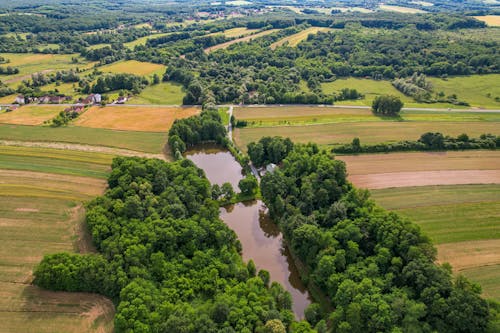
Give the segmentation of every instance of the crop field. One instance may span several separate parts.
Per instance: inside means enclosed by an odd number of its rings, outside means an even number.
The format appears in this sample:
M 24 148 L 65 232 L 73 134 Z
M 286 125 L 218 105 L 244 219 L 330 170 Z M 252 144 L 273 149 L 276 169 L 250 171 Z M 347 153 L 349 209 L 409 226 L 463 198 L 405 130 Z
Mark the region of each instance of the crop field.
M 9 112 L 4 111 L 0 112 L 0 123 L 14 124 L 29 125 L 40 125 L 44 123 L 44 122 L 53 118 L 60 112 L 66 108 L 65 106 L 55 105 L 25 105 L 13 111 Z
M 329 123 L 385 121 L 385 122 L 398 121 L 412 122 L 429 121 L 433 121 L 440 122 L 444 121 L 465 122 L 500 122 L 500 113 L 473 112 L 433 111 L 402 111 L 399 118 L 384 118 L 374 115 L 370 109 L 364 108 L 325 107 L 311 106 L 288 106 L 270 107 L 239 107 L 235 108 L 234 116 L 239 120 L 244 120 L 248 122 L 248 126 L 252 127 L 273 126 L 325 124 Z
M 244 36 L 254 33 L 255 33 L 260 30 L 258 29 L 249 29 L 245 27 L 241 27 L 239 28 L 235 28 L 226 30 L 222 33 L 227 37 L 230 38 Z
M 95 128 L 103 128 L 119 130 L 138 131 L 163 132 L 167 133 L 175 119 L 184 118 L 198 114 L 201 110 L 196 107 L 165 107 L 143 106 L 114 106 L 102 107 L 96 106 L 91 108 L 78 118 L 75 124 L 79 126 Z
M 245 150 L 248 143 L 256 141 L 265 136 L 281 136 L 291 138 L 293 141 L 303 143 L 314 142 L 320 145 L 325 145 L 332 146 L 349 143 L 356 137 L 360 138 L 362 144 L 371 144 L 395 142 L 403 140 L 417 140 L 424 132 L 440 132 L 446 135 L 457 136 L 465 132 L 471 137 L 477 137 L 482 134 L 487 133 L 498 133 L 499 122 L 474 122 L 428 121 L 416 122 L 373 121 L 369 122 L 335 123 L 312 125 L 284 126 L 252 127 L 236 129 L 234 133 L 234 138 L 237 144 L 240 148 Z
M 28 150 L 17 147 L 12 151 L 5 152 L 5 147 L 1 146 L 0 156 L 2 169 L 0 169 L 0 240 L 3 244 L 0 248 L 0 317 L 3 332 L 113 332 L 114 307 L 111 301 L 101 296 L 93 294 L 49 292 L 31 285 L 33 269 L 45 254 L 61 252 L 86 252 L 92 249 L 82 226 L 84 215 L 82 203 L 102 193 L 106 185 L 106 180 L 90 177 L 83 177 L 78 175 L 93 174 L 95 170 L 104 167 L 109 170 L 109 165 L 101 167 L 101 157 L 96 155 L 96 163 L 88 162 L 87 166 L 94 165 L 87 170 L 82 169 L 74 175 L 66 175 L 64 168 L 78 169 L 73 160 L 78 157 L 70 152 L 53 150 Z M 32 170 L 45 170 L 50 173 L 23 170 L 22 166 L 18 169 L 17 162 L 31 165 Z M 60 166 L 45 164 L 50 159 L 56 160 Z M 5 170 L 11 166 L 18 170 Z M 88 155 L 89 161 L 95 155 Z M 85 162 L 78 166 L 84 168 Z M 16 160 L 16 155 L 22 159 Z
M 500 74 L 490 74 L 486 75 L 476 75 L 466 76 L 450 77 L 446 79 L 434 78 L 429 78 L 434 87 L 434 91 L 438 92 L 442 91 L 447 95 L 456 94 L 459 100 L 463 100 L 475 107 L 489 108 L 496 109 L 500 109 L 500 101 L 495 101 L 496 97 L 500 98 Z
M 484 16 L 473 16 L 477 19 L 484 22 L 489 26 L 495 27 L 500 26 L 500 15 L 488 15 Z
M 259 33 L 247 36 L 240 38 L 227 42 L 210 47 L 206 49 L 205 50 L 206 53 L 210 53 L 217 50 L 221 49 L 225 49 L 231 45 L 241 42 L 247 42 L 263 36 L 268 35 L 277 31 L 279 31 L 279 29 L 271 29 Z
M 422 229 L 433 241 L 437 245 L 439 262 L 451 262 L 455 272 L 463 274 L 482 286 L 485 297 L 500 300 L 500 185 L 455 185 L 453 186 L 431 186 L 376 190 L 372 191 L 373 198 L 382 206 L 408 217 L 420 225 Z
M 172 33 L 162 33 L 158 34 L 155 34 L 139 38 L 135 40 L 124 44 L 125 47 L 131 49 L 138 45 L 145 45 L 147 42 L 147 40 L 162 37 L 168 35 Z
M 96 128 L 74 127 L 63 127 L 57 128 L 32 126 L 0 124 L 0 140 L 5 140 L 43 142 L 49 143 L 54 142 L 85 144 L 89 145 L 127 149 L 136 151 L 156 154 L 161 153 L 166 142 L 167 138 L 167 132 L 122 131 Z
M 3 169 L 45 172 L 52 172 L 61 174 L 99 178 L 105 178 L 109 170 L 113 156 L 106 154 L 59 149 L 7 146 L 0 145 L 0 164 Z
M 77 67 L 81 69 L 92 67 L 93 63 L 87 61 L 75 54 L 67 54 L 63 55 L 55 54 L 36 54 L 28 53 L 24 54 L 8 53 L 1 53 L 0 56 L 9 59 L 11 63 L 0 65 L 2 67 L 12 66 L 13 67 L 19 68 L 20 72 L 18 74 L 8 75 L 2 75 L 2 81 L 7 84 L 9 84 L 13 87 L 17 87 L 18 82 L 31 77 L 32 74 L 37 73 L 47 73 L 56 71 L 73 69 Z M 79 62 L 76 64 L 72 62 L 72 58 L 74 58 L 77 57 Z
M 286 37 L 274 43 L 269 46 L 273 49 L 274 49 L 285 44 L 288 44 L 288 46 L 293 47 L 297 46 L 300 42 L 307 39 L 310 34 L 316 34 L 319 32 L 327 32 L 332 30 L 333 29 L 322 27 L 310 27 L 296 34 L 289 36 Z
M 128 60 L 126 61 L 121 61 L 100 67 L 98 69 L 104 72 L 115 73 L 128 73 L 143 76 L 151 75 L 155 74 L 162 75 L 165 71 L 166 67 L 163 65 L 145 62 L 141 62 L 134 60 Z
M 400 6 L 384 5 L 380 5 L 379 8 L 384 11 L 390 11 L 402 13 L 408 13 L 412 14 L 421 13 L 425 13 L 425 11 L 423 10 L 407 7 Z
M 168 82 L 162 82 L 162 83 L 146 87 L 139 95 L 134 97 L 127 102 L 133 104 L 150 104 L 175 105 L 181 105 L 183 101 L 184 93 L 182 85 L 176 83 Z

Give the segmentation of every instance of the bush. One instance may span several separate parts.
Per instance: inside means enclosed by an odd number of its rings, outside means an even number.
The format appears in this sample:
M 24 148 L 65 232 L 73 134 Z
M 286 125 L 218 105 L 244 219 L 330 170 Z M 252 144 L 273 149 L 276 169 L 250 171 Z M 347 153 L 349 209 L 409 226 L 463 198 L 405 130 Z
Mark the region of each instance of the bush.
M 388 95 L 380 95 L 382 96 L 377 96 L 374 100 L 372 104 L 372 111 L 376 114 L 391 116 L 397 116 L 401 110 L 404 104 L 399 97 Z

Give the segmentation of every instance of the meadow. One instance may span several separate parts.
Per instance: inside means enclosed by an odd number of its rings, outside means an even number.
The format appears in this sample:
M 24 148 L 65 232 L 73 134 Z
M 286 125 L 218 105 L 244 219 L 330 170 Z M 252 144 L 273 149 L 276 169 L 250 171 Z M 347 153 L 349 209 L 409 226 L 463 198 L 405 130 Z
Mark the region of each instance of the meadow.
M 327 32 L 332 30 L 330 28 L 318 27 L 310 27 L 296 34 L 289 36 L 286 37 L 274 43 L 269 46 L 273 49 L 282 45 L 286 44 L 291 47 L 295 47 L 296 46 L 302 41 L 307 39 L 310 34 L 316 34 L 319 32 Z
M 29 149 L 0 146 L 0 240 L 2 244 L 0 251 L 0 319 L 3 332 L 113 332 L 114 307 L 111 301 L 101 296 L 93 294 L 49 292 L 31 285 L 33 269 L 45 254 L 61 252 L 87 252 L 93 249 L 84 226 L 84 213 L 82 202 L 87 201 L 103 192 L 106 186 L 105 178 L 109 169 L 110 158 L 93 154 L 77 154 L 67 151 L 40 149 Z M 86 176 L 95 174 L 96 170 L 103 170 L 99 174 L 100 179 Z M 106 159 L 107 165 L 99 164 Z M 87 158 L 87 162 L 77 160 Z
M 117 73 L 128 73 L 137 75 L 142 76 L 157 74 L 162 76 L 165 71 L 166 67 L 164 65 L 156 64 L 145 62 L 141 62 L 134 60 L 126 60 L 117 62 L 107 65 L 99 67 L 99 70 L 105 72 L 116 74 Z
M 232 38 L 237 38 L 249 35 L 254 33 L 258 33 L 259 29 L 251 29 L 244 27 L 237 27 L 239 28 L 234 28 L 225 30 L 221 32 L 217 32 L 206 35 L 224 35 L 225 37 Z
M 500 300 L 500 185 L 456 185 L 452 186 L 431 186 L 394 189 L 373 190 L 372 195 L 376 202 L 388 209 L 396 211 L 403 215 L 408 217 L 421 226 L 422 230 L 430 237 L 437 246 L 439 262 L 451 262 L 455 272 L 465 275 L 481 285 L 485 297 Z
M 33 125 L 40 125 L 49 120 L 54 118 L 58 114 L 66 108 L 66 106 L 54 105 L 26 105 L 10 112 L 0 111 L 0 123 L 10 124 Z
M 399 122 L 395 121 L 371 121 L 367 122 L 335 123 L 312 125 L 284 126 L 255 127 L 241 128 L 235 129 L 234 138 L 237 145 L 242 149 L 246 151 L 247 144 L 253 141 L 258 141 L 261 137 L 268 136 L 278 136 L 289 137 L 295 142 L 306 143 L 311 141 L 324 146 L 334 146 L 349 143 L 356 137 L 360 138 L 362 144 L 371 144 L 397 142 L 403 140 L 417 140 L 424 132 L 440 132 L 446 135 L 457 136 L 465 132 L 471 137 L 477 137 L 482 134 L 487 133 L 498 133 L 498 122 L 460 121 L 455 122 L 451 121 L 429 121 L 407 122 L 403 121 Z
M 136 151 L 157 154 L 162 152 L 167 139 L 167 132 L 120 131 L 107 129 L 79 127 L 75 126 L 54 128 L 52 127 L 27 126 L 23 125 L 12 125 L 0 124 L 0 140 L 34 141 L 51 142 L 61 142 L 118 148 L 128 149 Z
M 125 47 L 130 49 L 134 49 L 134 47 L 140 45 L 144 45 L 146 44 L 148 40 L 165 36 L 166 36 L 172 33 L 160 33 L 158 34 L 153 34 L 148 36 L 142 37 L 130 42 L 124 44 Z
M 170 128 L 175 119 L 184 118 L 198 114 L 201 110 L 196 107 L 166 107 L 144 106 L 109 106 L 105 107 L 95 106 L 88 110 L 76 120 L 75 125 L 84 127 L 114 129 L 116 130 L 133 131 L 167 132 Z
M 205 50 L 206 53 L 210 53 L 219 49 L 224 49 L 236 43 L 243 42 L 247 42 L 252 40 L 275 32 L 279 30 L 280 29 L 271 29 L 269 30 L 263 31 L 258 33 L 240 38 L 227 42 L 210 47 L 206 49 Z
M 414 8 L 400 6 L 386 5 L 380 5 L 379 8 L 384 11 L 391 11 L 401 13 L 417 14 L 418 13 L 427 13 L 423 10 L 422 10 Z
M 132 104 L 145 104 L 168 105 L 181 105 L 183 101 L 184 93 L 182 85 L 176 83 L 170 82 L 163 82 L 158 84 L 149 86 L 142 90 L 140 94 L 130 99 L 127 103 Z
M 456 94 L 459 100 L 467 102 L 473 107 L 491 108 L 496 109 L 500 108 L 500 102 L 495 102 L 495 97 L 500 97 L 500 88 L 497 83 L 500 79 L 500 74 L 489 74 L 487 75 L 476 75 L 452 77 L 445 79 L 429 77 L 430 82 L 432 83 L 434 92 L 444 92 L 446 96 Z M 465 108 L 448 103 L 418 103 L 412 98 L 403 94 L 393 87 L 389 81 L 378 81 L 369 79 L 353 78 L 339 79 L 332 82 L 328 82 L 321 85 L 324 93 L 328 94 L 337 93 L 344 88 L 355 89 L 366 96 L 362 99 L 353 101 L 352 100 L 335 102 L 338 105 L 358 105 L 371 106 L 374 98 L 380 95 L 393 95 L 399 97 L 404 103 L 406 107 L 431 108 Z
M 489 26 L 493 27 L 497 27 L 500 26 L 500 15 L 486 15 L 484 16 L 473 16 L 477 19 L 484 22 Z

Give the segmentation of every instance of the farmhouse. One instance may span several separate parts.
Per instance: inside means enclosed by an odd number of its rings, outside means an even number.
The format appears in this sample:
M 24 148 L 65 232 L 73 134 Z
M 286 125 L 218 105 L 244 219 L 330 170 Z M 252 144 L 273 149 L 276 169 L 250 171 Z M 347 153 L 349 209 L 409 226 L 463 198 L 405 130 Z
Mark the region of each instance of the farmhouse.
M 82 104 L 86 105 L 97 104 L 101 103 L 102 100 L 102 96 L 99 94 L 92 94 L 87 97 L 83 99 L 80 100 Z
M 25 104 L 25 97 L 22 95 L 18 95 L 15 100 L 14 104 Z

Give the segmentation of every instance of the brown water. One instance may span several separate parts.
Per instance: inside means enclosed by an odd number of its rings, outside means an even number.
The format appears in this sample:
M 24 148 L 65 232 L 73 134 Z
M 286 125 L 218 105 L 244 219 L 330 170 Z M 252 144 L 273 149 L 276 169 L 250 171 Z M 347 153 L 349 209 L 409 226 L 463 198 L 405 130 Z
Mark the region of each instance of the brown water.
M 259 270 L 263 269 L 269 271 L 272 280 L 280 283 L 285 289 L 291 293 L 293 300 L 293 311 L 298 319 L 304 319 L 304 311 L 311 301 L 310 295 L 300 279 L 299 273 L 291 257 L 288 248 L 284 246 L 281 233 L 277 225 L 273 223 L 266 212 L 268 208 L 260 201 L 251 201 L 253 202 L 240 203 L 220 209 L 220 215 L 222 219 L 229 227 L 235 231 L 242 245 L 242 256 L 245 261 L 252 259 Z M 230 152 L 209 146 L 205 146 L 189 152 L 185 156 L 204 170 L 207 177 L 211 183 L 222 184 L 227 181 L 232 184 L 234 189 L 238 190 L 238 182 L 244 177 L 242 169 Z
M 293 311 L 298 319 L 304 319 L 304 310 L 310 303 L 310 296 L 306 288 L 300 279 L 298 271 L 290 255 L 288 248 L 283 245 L 281 232 L 275 223 L 273 223 L 266 212 L 268 210 L 261 201 L 252 201 L 221 208 L 221 218 L 229 227 L 235 231 L 242 245 L 242 255 L 245 262 L 252 259 L 256 265 L 258 269 L 263 269 L 269 271 L 272 280 L 281 283 L 285 289 L 291 293 L 293 300 Z
M 204 170 L 207 177 L 212 184 L 222 185 L 223 183 L 228 182 L 232 185 L 235 192 L 239 192 L 238 183 L 244 177 L 242 168 L 229 151 L 222 150 L 211 145 L 204 145 L 198 149 L 191 150 L 186 153 L 185 157 L 195 163 L 200 168 Z

